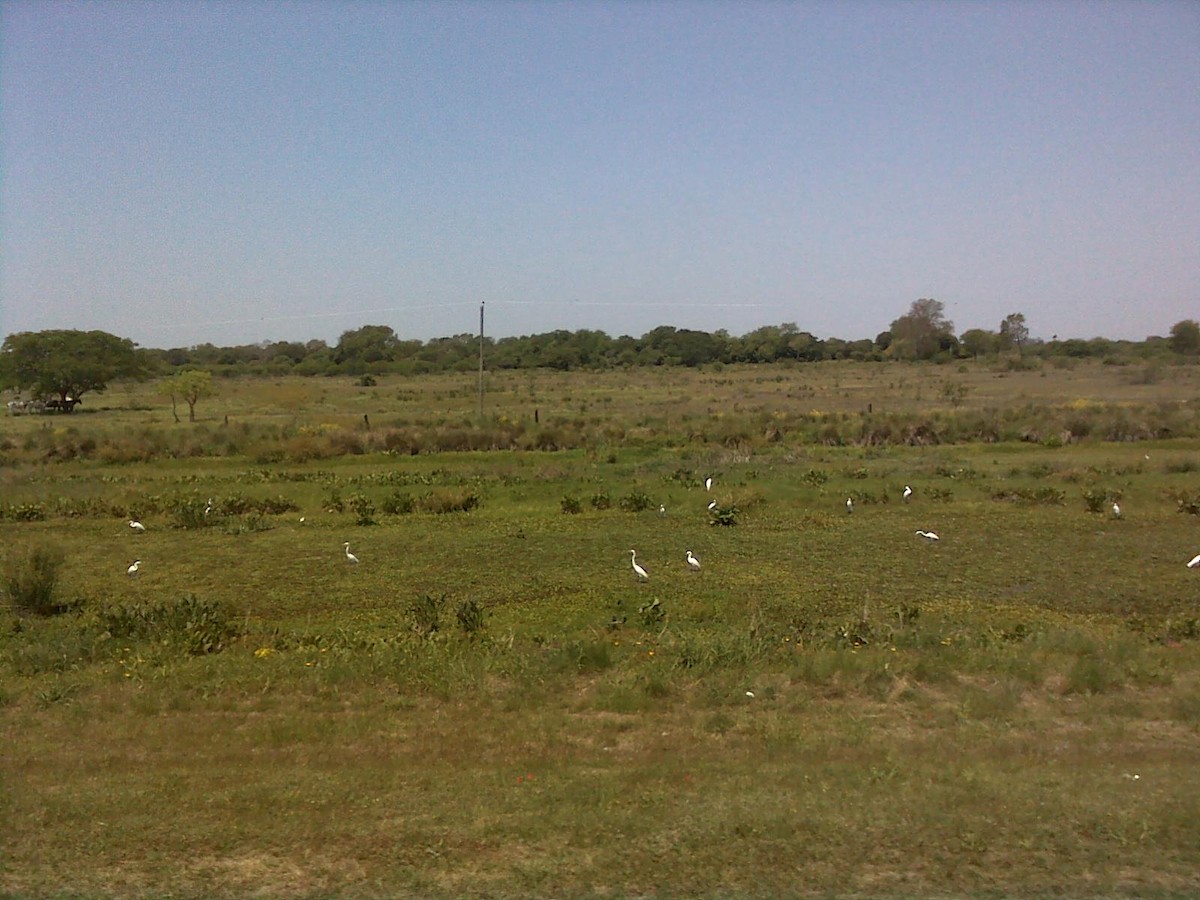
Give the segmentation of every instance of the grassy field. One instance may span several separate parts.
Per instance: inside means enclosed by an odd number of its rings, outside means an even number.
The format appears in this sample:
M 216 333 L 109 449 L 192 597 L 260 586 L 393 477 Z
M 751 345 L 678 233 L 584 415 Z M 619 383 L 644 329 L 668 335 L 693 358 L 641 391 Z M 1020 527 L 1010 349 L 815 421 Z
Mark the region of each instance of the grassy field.
M 1194 896 L 1200 892 L 1200 571 L 1184 565 L 1200 550 L 1199 370 L 1195 367 L 996 368 L 826 364 L 700 371 L 490 374 L 481 422 L 473 374 L 404 380 L 250 379 L 221 382 L 194 424 L 177 424 L 151 385 L 116 386 L 71 417 L 0 420 L 0 551 L 7 574 L 29 573 L 34 553 L 62 554 L 54 616 L 6 610 L 0 640 L 0 893 L 14 897 L 773 896 Z M 933 442 L 968 419 L 997 422 L 999 441 Z M 563 449 L 436 450 L 484 434 L 518 436 L 514 445 Z M 642 584 L 630 568 L 630 548 L 650 575 Z M 1148 440 L 1101 441 L 1113 428 Z

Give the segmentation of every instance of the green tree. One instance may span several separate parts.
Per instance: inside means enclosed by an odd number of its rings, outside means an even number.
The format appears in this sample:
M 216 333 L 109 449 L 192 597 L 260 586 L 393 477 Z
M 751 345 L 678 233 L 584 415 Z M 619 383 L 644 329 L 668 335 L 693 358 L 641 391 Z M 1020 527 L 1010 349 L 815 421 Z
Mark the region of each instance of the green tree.
M 962 348 L 966 353 L 975 358 L 995 352 L 998 345 L 998 334 L 987 330 L 975 328 L 965 331 L 960 338 Z
M 945 347 L 952 347 L 956 342 L 953 336 L 953 323 L 946 319 L 944 312 L 944 304 L 934 299 L 924 298 L 912 302 L 908 313 L 892 322 L 890 329 L 892 336 L 891 351 L 896 357 L 914 359 L 930 359 Z
M 1019 354 L 1023 356 L 1023 348 L 1029 337 L 1029 331 L 1023 313 L 1014 313 L 1006 316 L 1000 324 L 999 334 L 1001 346 L 1006 348 L 1016 345 Z
M 110 381 L 120 378 L 137 378 L 145 375 L 145 360 L 133 341 L 101 331 L 49 330 L 38 332 L 22 332 L 9 335 L 0 347 L 0 382 L 3 386 L 29 390 L 39 397 L 57 396 L 65 405 L 69 399 L 78 400 L 87 392 L 102 392 Z
M 172 410 L 176 422 L 180 422 L 176 407 L 177 400 L 182 400 L 189 405 L 189 421 L 195 422 L 195 406 L 198 401 L 215 393 L 210 372 L 202 370 L 189 369 L 178 372 L 164 380 L 160 391 L 171 398 Z
M 1188 319 L 1176 323 L 1170 330 L 1170 345 L 1172 350 L 1177 353 L 1191 355 L 1200 354 L 1200 325 L 1197 321 Z

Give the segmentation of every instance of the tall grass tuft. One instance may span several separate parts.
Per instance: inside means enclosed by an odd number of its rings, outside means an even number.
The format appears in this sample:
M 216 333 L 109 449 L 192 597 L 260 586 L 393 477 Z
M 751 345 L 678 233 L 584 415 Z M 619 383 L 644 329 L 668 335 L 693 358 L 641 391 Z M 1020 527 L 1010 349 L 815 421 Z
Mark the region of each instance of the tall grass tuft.
M 4 574 L 4 584 L 5 592 L 14 611 L 45 616 L 61 613 L 69 610 L 69 604 L 58 602 L 57 593 L 60 573 L 65 557 L 60 549 L 42 545 L 35 545 L 28 550 L 24 557 L 16 556 L 7 565 Z

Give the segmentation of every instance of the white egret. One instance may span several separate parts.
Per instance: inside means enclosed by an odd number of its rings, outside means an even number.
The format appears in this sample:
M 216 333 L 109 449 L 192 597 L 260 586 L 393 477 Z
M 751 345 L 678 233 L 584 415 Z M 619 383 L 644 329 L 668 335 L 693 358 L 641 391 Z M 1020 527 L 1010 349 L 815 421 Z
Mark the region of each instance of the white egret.
M 204 512 L 205 517 L 209 516 L 212 510 L 213 506 L 213 502 L 212 498 L 209 498 L 206 506 Z
M 906 485 L 903 492 L 902 497 L 905 502 L 909 501 L 912 495 L 912 490 L 910 486 Z
M 686 553 L 686 561 L 691 571 L 696 572 L 700 571 L 701 567 L 700 560 L 693 555 L 692 551 L 688 550 Z
M 138 573 L 141 561 L 140 559 L 136 559 L 134 563 L 127 568 L 127 573 L 130 577 L 134 576 Z
M 713 483 L 713 478 L 710 476 L 705 479 L 705 485 L 706 491 L 711 491 Z
M 128 524 L 133 531 L 137 533 L 142 533 L 146 530 L 143 524 L 136 520 L 130 520 Z
M 852 498 L 847 498 L 845 505 L 848 514 L 852 513 L 854 506 Z
M 303 524 L 307 521 L 306 520 L 305 516 L 301 516 L 299 519 L 299 524 Z
M 659 517 L 666 517 L 667 513 L 664 504 L 660 504 L 659 513 Z
M 1120 518 L 1122 513 L 1121 514 L 1121 509 L 1117 502 L 1113 502 L 1112 507 L 1112 514 L 1114 518 Z
M 648 581 L 648 572 L 636 562 L 636 551 L 632 549 L 629 551 L 631 554 L 631 562 L 632 568 L 636 575 L 639 581 Z
M 1187 568 L 1195 568 L 1200 567 L 1200 553 L 1190 560 L 1187 564 Z
M 930 531 L 918 530 L 914 533 L 930 541 L 939 541 L 940 539 L 936 533 Z
M 359 564 L 359 560 L 350 550 L 350 542 L 344 542 L 344 550 L 347 561 L 352 565 L 356 565 Z
M 716 510 L 718 504 L 715 499 L 708 504 L 707 508 L 710 512 Z

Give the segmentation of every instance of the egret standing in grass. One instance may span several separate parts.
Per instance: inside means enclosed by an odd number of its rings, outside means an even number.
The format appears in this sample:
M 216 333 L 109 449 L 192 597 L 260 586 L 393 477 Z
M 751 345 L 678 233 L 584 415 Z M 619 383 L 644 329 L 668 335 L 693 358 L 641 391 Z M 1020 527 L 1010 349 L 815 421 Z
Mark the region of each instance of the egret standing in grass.
M 659 517 L 666 517 L 667 513 L 665 508 L 665 504 L 660 504 L 659 513 Z
M 903 491 L 902 498 L 904 502 L 908 502 L 913 494 L 912 490 L 910 486 L 906 485 Z
M 852 515 L 854 507 L 852 498 L 848 497 L 845 504 L 847 513 Z
M 715 511 L 718 505 L 717 501 L 714 499 L 707 505 L 707 509 L 711 512 Z
M 1114 501 L 1112 505 L 1112 513 L 1113 517 L 1117 519 L 1121 518 L 1121 509 L 1118 503 Z
M 915 534 L 923 538 L 932 542 L 935 542 L 940 540 L 939 536 L 934 532 L 921 530 L 917 530 Z
M 135 576 L 138 572 L 140 567 L 141 559 L 136 559 L 132 565 L 127 568 L 127 575 L 131 577 Z
M 631 554 L 631 562 L 632 568 L 639 581 L 643 582 L 648 581 L 648 572 L 636 562 L 636 551 L 632 549 L 629 551 Z
M 713 483 L 713 478 L 710 476 L 705 479 L 705 485 L 706 491 L 711 491 Z
M 686 553 L 686 562 L 692 572 L 699 572 L 701 568 L 700 562 L 689 549 Z
M 347 561 L 352 565 L 356 565 L 359 564 L 359 560 L 350 550 L 350 542 L 344 542 L 344 550 Z
M 1187 564 L 1187 568 L 1195 568 L 1200 567 L 1200 553 L 1190 560 Z
M 142 533 L 146 530 L 144 525 L 140 521 L 134 520 L 130 520 L 128 524 L 131 529 L 136 533 Z
M 208 517 L 212 511 L 213 507 L 213 502 L 212 498 L 209 498 L 206 506 L 203 513 L 205 517 Z

